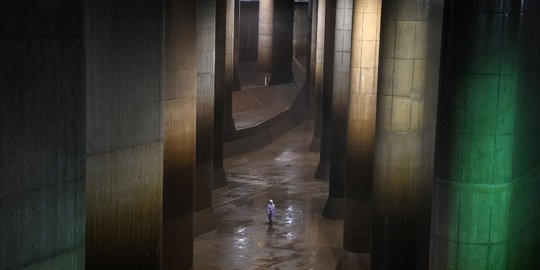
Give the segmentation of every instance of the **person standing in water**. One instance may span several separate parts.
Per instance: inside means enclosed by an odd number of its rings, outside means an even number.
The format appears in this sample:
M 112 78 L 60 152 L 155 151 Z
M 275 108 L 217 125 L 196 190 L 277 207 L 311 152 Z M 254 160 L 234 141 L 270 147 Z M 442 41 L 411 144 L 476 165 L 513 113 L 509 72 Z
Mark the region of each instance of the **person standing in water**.
M 270 198 L 268 205 L 267 206 L 267 210 L 269 223 L 271 226 L 276 212 L 276 207 L 272 200 Z

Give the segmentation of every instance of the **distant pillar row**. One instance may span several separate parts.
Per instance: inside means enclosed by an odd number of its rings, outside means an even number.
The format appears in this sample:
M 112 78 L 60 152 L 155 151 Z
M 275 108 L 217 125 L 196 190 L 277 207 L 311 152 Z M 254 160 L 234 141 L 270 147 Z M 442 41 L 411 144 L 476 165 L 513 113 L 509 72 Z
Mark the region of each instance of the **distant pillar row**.
M 196 174 L 194 190 L 194 235 L 198 235 L 216 229 L 216 225 L 212 208 L 213 161 L 214 119 L 215 55 L 215 39 L 216 5 L 215 0 L 197 0 L 196 21 L 197 73 L 197 123 L 196 128 L 197 132 L 196 141 Z
M 346 165 L 346 148 L 347 126 L 347 119 L 349 103 L 351 50 L 352 26 L 353 4 L 354 0 L 337 0 L 336 5 L 335 39 L 334 56 L 334 74 L 332 100 L 331 150 L 329 195 L 322 213 L 324 217 L 335 219 L 343 219 L 344 212 L 344 197 Z
M 372 269 L 428 269 L 430 207 L 434 156 L 435 118 L 436 112 L 442 12 L 443 5 L 441 0 L 424 1 L 411 6 L 397 0 L 383 0 L 379 79 L 379 90 L 377 104 L 377 132 L 373 171 L 373 198 Z
M 540 242 L 540 213 L 536 206 L 540 205 L 540 161 L 538 157 L 540 146 L 538 138 L 540 127 L 540 59 L 539 6 L 537 1 L 528 0 L 515 2 L 495 1 L 477 7 L 464 0 L 451 0 L 446 2 L 441 74 L 437 128 L 434 192 L 433 196 L 430 269 L 537 269 L 539 263 L 538 249 Z
M 381 0 L 355 0 L 354 5 L 352 37 L 350 96 L 348 117 L 347 162 L 345 193 L 345 208 L 343 246 L 345 250 L 354 253 L 369 253 L 370 249 L 371 227 L 371 214 L 373 153 L 375 141 L 375 125 L 377 98 L 377 84 L 379 57 L 379 46 L 381 11 Z
M 225 111 L 224 107 L 225 101 L 225 72 L 226 56 L 227 6 L 227 1 L 216 1 L 216 19 L 215 54 L 215 66 L 214 89 L 214 131 L 213 160 L 212 164 L 213 168 L 213 181 L 212 185 L 213 189 L 220 188 L 226 186 L 228 183 L 224 170 L 223 165 L 224 152 L 223 154 Z M 227 121 L 232 122 L 232 109 L 231 112 L 231 118 Z
M 321 3 L 325 3 L 324 14 L 324 20 L 321 21 L 324 23 L 324 35 L 322 36 L 324 44 L 324 50 L 321 55 L 323 63 L 327 63 L 326 65 L 322 65 L 322 77 L 321 120 L 321 140 L 320 159 L 315 174 L 315 178 L 322 180 L 329 180 L 330 166 L 330 151 L 331 147 L 330 143 L 331 137 L 331 119 L 333 76 L 334 48 L 336 8 L 336 0 L 321 0 Z
M 272 69 L 272 53 L 274 25 L 274 0 L 259 0 L 259 29 L 258 36 L 259 34 L 258 43 L 258 68 L 259 72 L 266 73 L 270 73 Z M 284 0 L 277 0 L 282 1 Z

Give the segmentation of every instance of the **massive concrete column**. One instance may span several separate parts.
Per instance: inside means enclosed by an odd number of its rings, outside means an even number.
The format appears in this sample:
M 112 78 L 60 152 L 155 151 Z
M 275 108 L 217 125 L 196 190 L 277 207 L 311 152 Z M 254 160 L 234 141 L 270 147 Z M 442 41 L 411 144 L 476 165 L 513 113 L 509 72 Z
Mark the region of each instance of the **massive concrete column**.
M 216 6 L 215 0 L 199 0 L 197 3 L 196 19 L 197 73 L 197 98 L 196 151 L 196 174 L 194 190 L 195 194 L 194 207 L 195 212 L 194 221 L 194 235 L 198 235 L 212 230 L 216 228 L 215 218 L 212 209 L 213 157 L 214 125 L 214 91 L 215 83 L 214 78 L 215 64 Z
M 310 49 L 311 47 L 310 36 L 312 33 L 312 27 L 311 29 L 312 22 L 311 13 L 309 13 L 313 10 L 309 8 L 312 6 L 308 3 L 299 2 L 295 2 L 293 7 L 294 11 L 293 26 L 293 58 L 298 58 L 305 57 L 308 64 L 310 60 Z M 308 76 L 310 66 L 306 65 L 307 69 L 305 74 Z
M 226 36 L 227 10 L 227 1 L 216 1 L 216 24 L 215 29 L 216 33 L 215 40 L 215 66 L 214 89 L 214 135 L 213 158 L 213 181 L 212 185 L 214 189 L 226 186 L 228 182 L 224 171 L 223 164 L 224 152 L 223 154 L 224 134 L 224 103 L 225 81 Z
M 163 6 L 161 2 L 142 0 L 131 1 L 129 5 L 123 5 L 115 1 L 86 1 L 86 109 L 86 146 L 87 150 L 86 169 L 86 269 L 110 269 L 115 268 L 160 269 L 162 228 L 163 162 L 163 127 L 162 123 L 163 95 Z
M 224 93 L 224 108 L 222 116 L 224 119 L 224 136 L 226 141 L 232 140 L 234 137 L 235 127 L 232 115 L 232 93 L 235 89 L 235 81 L 237 65 L 237 53 L 236 46 L 238 38 L 238 31 L 237 31 L 239 19 L 239 0 L 226 0 L 227 4 L 226 11 L 226 29 L 225 52 L 225 73 L 224 80 L 225 78 Z
M 292 69 L 293 45 L 294 8 L 294 0 L 280 0 L 274 2 L 274 16 L 273 25 L 274 23 L 272 44 L 273 48 L 272 55 L 272 64 L 270 84 L 274 85 L 284 83 L 293 82 L 294 80 Z
M 311 27 L 311 38 L 309 74 L 310 92 L 311 105 L 310 106 L 310 114 L 312 115 L 314 123 L 314 129 L 312 141 L 310 145 L 310 150 L 317 152 L 320 152 L 322 124 L 322 90 L 321 86 L 322 80 L 322 53 L 324 49 L 324 40 L 320 37 L 324 37 L 324 25 L 320 25 L 324 22 L 324 13 L 320 18 L 320 13 L 325 11 L 324 7 L 320 8 L 319 5 L 325 5 L 325 0 L 312 0 Z M 317 61 L 320 54 L 321 60 Z
M 377 106 L 377 135 L 373 171 L 373 198 L 372 269 L 427 269 L 429 253 L 429 231 L 434 149 L 436 109 L 443 1 L 439 0 L 405 2 L 397 0 L 383 0 L 378 101 Z
M 272 53 L 274 24 L 274 0 L 259 0 L 259 23 L 258 56 L 257 62 L 258 64 L 258 71 L 262 73 L 270 73 L 272 69 Z
M 331 149 L 330 172 L 329 194 L 322 216 L 335 219 L 343 219 L 344 209 L 344 195 L 346 171 L 346 152 L 347 130 L 347 121 L 349 102 L 351 58 L 352 20 L 353 14 L 353 0 L 337 0 L 336 5 L 335 39 L 334 56 L 334 75 L 332 97 L 332 115 L 331 138 Z
M 538 137 L 540 126 L 540 93 L 538 89 L 540 75 L 539 30 L 540 21 L 538 15 L 540 8 L 538 1 L 477 1 L 451 0 L 446 2 L 439 100 L 435 162 L 435 174 L 431 243 L 430 269 L 537 269 L 539 261 L 538 251 L 540 244 L 540 213 L 535 206 L 540 205 L 540 144 Z
M 321 118 L 321 140 L 320 159 L 315 174 L 315 178 L 328 181 L 330 169 L 331 131 L 332 114 L 331 110 L 332 98 L 333 76 L 334 49 L 335 27 L 335 16 L 336 0 L 320 0 L 325 2 L 324 27 L 324 51 L 321 56 L 322 58 L 322 73 Z
M 30 4 L 26 1 L 3 1 L 0 6 L 0 182 L 0 269 L 17 269 L 44 261 L 50 268 L 84 269 L 85 215 L 85 117 L 84 34 L 83 1 L 55 1 L 45 0 Z
M 195 164 L 196 133 L 197 81 L 197 51 L 196 12 L 197 0 L 167 0 L 165 7 L 165 47 L 164 60 L 165 77 L 164 129 L 163 134 L 164 138 L 163 171 L 163 218 L 162 251 L 162 269 L 191 269 L 193 264 L 193 224 Z
M 381 0 L 354 0 L 351 62 L 350 97 L 348 119 L 347 152 L 347 164 L 345 194 L 345 210 L 343 244 L 344 250 L 349 252 L 348 256 L 344 256 L 341 261 L 345 269 L 358 268 L 361 263 L 360 253 L 369 253 L 371 241 L 371 215 L 373 153 L 375 137 L 375 124 L 377 97 L 377 85 L 379 54 L 379 45 L 381 10 Z

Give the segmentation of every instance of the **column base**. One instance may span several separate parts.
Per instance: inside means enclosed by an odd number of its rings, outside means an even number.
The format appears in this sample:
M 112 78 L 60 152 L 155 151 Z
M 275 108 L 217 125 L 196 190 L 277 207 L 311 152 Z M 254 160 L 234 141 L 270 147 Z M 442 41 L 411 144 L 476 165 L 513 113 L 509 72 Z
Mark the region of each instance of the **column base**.
M 194 236 L 197 236 L 214 230 L 217 229 L 217 221 L 214 213 L 212 207 L 210 207 L 205 209 L 197 211 L 194 212 L 193 221 L 193 232 Z
M 366 270 L 370 270 L 370 253 L 359 253 L 343 250 L 340 258 L 336 267 L 336 270 L 346 270 L 351 269 Z
M 326 161 L 320 161 L 316 170 L 314 178 L 321 180 L 325 180 L 327 181 L 329 180 L 330 170 L 330 162 Z
M 320 153 L 321 139 L 320 137 L 316 137 L 314 136 L 310 145 L 309 151 L 318 153 L 319 151 Z
M 329 196 L 326 201 L 325 207 L 324 208 L 322 214 L 323 217 L 329 219 L 343 220 L 344 218 L 344 205 L 345 199 L 343 198 L 339 198 L 331 197 Z
M 221 168 L 213 171 L 213 187 L 212 185 L 213 190 L 224 187 L 228 185 L 228 181 L 223 168 Z

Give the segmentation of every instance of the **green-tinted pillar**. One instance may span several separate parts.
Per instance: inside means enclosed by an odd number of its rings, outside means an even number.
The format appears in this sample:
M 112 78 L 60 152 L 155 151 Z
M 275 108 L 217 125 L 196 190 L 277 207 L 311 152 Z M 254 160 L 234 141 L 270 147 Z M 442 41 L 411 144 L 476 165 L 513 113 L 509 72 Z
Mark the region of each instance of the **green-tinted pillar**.
M 483 1 L 451 0 L 446 3 L 444 24 L 437 127 L 434 194 L 431 239 L 430 269 L 537 269 L 540 243 L 540 212 L 537 208 L 540 204 L 540 143 L 538 139 L 540 132 L 540 86 L 539 32 L 540 23 L 538 16 L 540 5 L 539 1 Z
M 315 178 L 323 180 L 329 180 L 330 160 L 330 151 L 331 147 L 330 143 L 331 137 L 331 111 L 332 97 L 333 75 L 334 47 L 335 21 L 335 16 L 336 0 L 325 0 L 324 29 L 323 41 L 324 43 L 324 51 L 321 56 L 322 58 L 322 82 L 321 105 L 321 139 L 320 160 L 315 174 Z
M 377 91 L 377 82 L 379 58 L 379 48 L 381 5 L 381 0 L 354 0 L 352 39 L 350 93 L 348 118 L 347 163 L 345 194 L 345 209 L 344 224 L 343 247 L 346 252 L 340 260 L 341 269 L 356 269 L 366 262 L 366 253 L 370 252 L 371 219 L 371 202 L 372 180 L 373 154 L 375 135 L 375 126 Z
M 375 151 L 373 167 L 373 201 L 372 252 L 371 269 L 427 269 L 429 260 L 429 231 L 434 150 L 436 105 L 437 99 L 443 4 L 441 0 L 418 0 L 412 1 L 384 0 L 382 8 L 380 62 L 377 107 L 377 122 Z
M 336 0 L 336 7 L 335 37 L 334 56 L 334 74 L 332 98 L 332 107 L 331 146 L 329 195 L 322 215 L 325 217 L 335 219 L 343 219 L 346 164 L 346 148 L 347 122 L 349 102 L 350 73 L 351 65 L 351 48 L 352 28 L 353 0 Z

